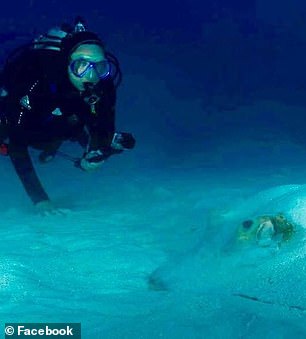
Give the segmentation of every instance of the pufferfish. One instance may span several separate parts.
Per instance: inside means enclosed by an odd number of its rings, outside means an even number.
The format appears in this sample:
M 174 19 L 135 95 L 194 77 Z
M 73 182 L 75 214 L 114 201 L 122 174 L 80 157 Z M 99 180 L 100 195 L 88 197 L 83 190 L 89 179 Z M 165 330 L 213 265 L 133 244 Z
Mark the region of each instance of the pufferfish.
M 249 219 L 242 222 L 239 226 L 237 232 L 237 241 L 240 243 L 248 243 L 256 241 L 257 245 L 263 247 L 269 247 L 274 240 L 279 243 L 287 241 L 291 238 L 294 232 L 294 228 L 293 224 L 289 222 L 283 214 L 276 214 L 278 215 L 271 216 L 267 215 L 255 217 L 254 219 Z

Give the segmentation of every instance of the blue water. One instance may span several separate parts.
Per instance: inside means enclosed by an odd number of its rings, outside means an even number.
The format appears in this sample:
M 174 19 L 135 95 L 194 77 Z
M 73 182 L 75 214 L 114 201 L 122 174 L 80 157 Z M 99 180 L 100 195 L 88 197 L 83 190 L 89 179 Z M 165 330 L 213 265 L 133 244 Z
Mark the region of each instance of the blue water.
M 134 132 L 138 144 L 134 150 L 109 159 L 98 172 L 87 174 L 78 170 L 68 161 L 60 156 L 48 165 L 39 165 L 36 150 L 31 150 L 38 173 L 54 203 L 68 211 L 65 216 L 40 217 L 36 215 L 7 158 L 1 158 L 0 287 L 0 323 L 11 322 L 82 322 L 82 338 L 302 338 L 306 337 L 305 261 L 306 195 L 305 80 L 305 8 L 297 1 L 281 6 L 263 2 L 217 1 L 176 1 L 169 4 L 151 2 L 92 2 L 58 1 L 40 2 L 34 0 L 7 3 L 0 15 L 1 58 L 13 47 L 55 24 L 73 19 L 79 13 L 87 19 L 91 28 L 99 32 L 109 47 L 120 59 L 125 79 L 118 92 L 117 129 Z M 273 243 L 268 247 L 260 247 L 255 243 L 244 246 L 237 245 L 237 229 L 241 221 L 267 214 L 283 213 L 295 226 L 294 236 L 286 243 Z M 77 156 L 83 151 L 67 142 L 60 151 Z

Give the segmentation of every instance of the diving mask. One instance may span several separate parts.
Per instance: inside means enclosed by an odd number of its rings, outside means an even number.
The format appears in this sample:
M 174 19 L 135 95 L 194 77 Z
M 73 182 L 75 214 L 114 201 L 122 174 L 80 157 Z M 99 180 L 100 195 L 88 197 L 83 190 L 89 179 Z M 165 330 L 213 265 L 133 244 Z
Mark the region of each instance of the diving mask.
M 92 71 L 94 70 L 96 75 L 99 79 L 104 79 L 108 76 L 110 75 L 110 65 L 108 61 L 106 59 L 101 61 L 95 62 L 90 61 L 83 58 L 82 58 L 71 61 L 70 66 L 69 66 L 71 71 L 75 76 L 79 78 L 83 78 L 85 76 L 89 76 Z
M 68 66 L 68 75 L 71 82 L 80 92 L 86 90 L 85 85 L 87 83 L 93 85 L 95 85 L 105 78 L 110 74 L 111 70 L 110 64 L 105 55 L 103 48 L 99 44 L 87 42 L 80 45 L 72 52 L 70 56 L 70 60 Z

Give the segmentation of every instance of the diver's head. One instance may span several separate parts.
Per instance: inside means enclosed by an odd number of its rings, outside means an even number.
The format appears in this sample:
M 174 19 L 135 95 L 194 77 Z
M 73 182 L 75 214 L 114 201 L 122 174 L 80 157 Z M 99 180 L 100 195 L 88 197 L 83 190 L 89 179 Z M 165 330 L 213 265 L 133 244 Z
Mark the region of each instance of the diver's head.
M 70 52 L 68 64 L 68 76 L 70 81 L 77 90 L 81 91 L 85 91 L 88 87 L 92 87 L 98 83 L 102 79 L 106 78 L 110 73 L 110 66 L 105 54 L 103 46 L 97 41 L 92 41 L 88 40 L 90 41 L 85 41 L 79 44 Z
M 103 43 L 97 34 L 87 30 L 83 20 L 79 17 L 77 17 L 74 28 L 68 25 L 64 25 L 51 29 L 44 35 L 33 41 L 33 49 L 48 50 L 52 50 L 60 53 L 61 61 L 60 66 L 66 69 L 70 81 L 75 88 L 82 92 L 88 90 L 93 90 L 96 84 L 101 80 L 109 76 L 111 71 L 110 63 L 114 63 L 114 58 L 109 60 L 107 59 L 105 49 Z

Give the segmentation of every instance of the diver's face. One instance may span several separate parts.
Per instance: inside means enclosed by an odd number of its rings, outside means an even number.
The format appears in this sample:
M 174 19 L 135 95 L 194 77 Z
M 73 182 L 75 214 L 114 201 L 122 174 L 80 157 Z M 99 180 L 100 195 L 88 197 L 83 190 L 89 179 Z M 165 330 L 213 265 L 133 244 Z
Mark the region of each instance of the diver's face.
M 106 59 L 105 54 L 101 46 L 94 44 L 82 44 L 75 50 L 74 50 L 70 56 L 68 68 L 68 76 L 72 84 L 80 91 L 86 90 L 84 84 L 94 85 L 98 83 L 101 78 L 101 73 L 107 72 L 108 63 Z

